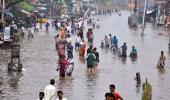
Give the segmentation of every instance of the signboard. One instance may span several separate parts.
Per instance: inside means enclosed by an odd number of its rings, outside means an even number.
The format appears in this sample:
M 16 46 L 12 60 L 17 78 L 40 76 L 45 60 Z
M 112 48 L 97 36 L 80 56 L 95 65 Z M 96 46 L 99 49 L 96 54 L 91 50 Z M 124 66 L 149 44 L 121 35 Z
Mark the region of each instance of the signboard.
M 135 4 L 133 3 L 128 3 L 128 8 L 133 9 L 135 8 Z
M 10 41 L 10 27 L 5 27 L 4 32 L 4 41 Z

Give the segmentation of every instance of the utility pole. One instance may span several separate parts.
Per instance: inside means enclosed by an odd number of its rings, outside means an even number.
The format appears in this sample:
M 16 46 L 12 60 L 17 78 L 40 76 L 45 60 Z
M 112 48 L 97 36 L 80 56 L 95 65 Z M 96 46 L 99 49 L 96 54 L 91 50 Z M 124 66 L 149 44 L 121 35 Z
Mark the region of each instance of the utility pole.
M 5 4 L 5 0 L 1 0 L 1 2 L 0 0 L 2 8 L 1 15 L 1 20 L 4 21 L 4 16 Z
M 128 5 L 128 0 L 126 0 L 126 5 Z
M 137 9 L 137 0 L 135 0 L 135 4 L 134 13 L 136 13 Z

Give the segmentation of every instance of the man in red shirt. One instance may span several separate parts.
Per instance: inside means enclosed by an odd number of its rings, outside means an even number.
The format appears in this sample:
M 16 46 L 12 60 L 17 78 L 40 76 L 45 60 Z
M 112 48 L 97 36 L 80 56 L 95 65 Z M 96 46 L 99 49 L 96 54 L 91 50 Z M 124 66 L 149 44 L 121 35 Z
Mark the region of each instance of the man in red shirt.
M 110 92 L 114 94 L 115 98 L 115 100 L 123 100 L 123 99 L 120 95 L 119 93 L 115 92 L 115 85 L 113 84 L 111 84 L 109 88 L 110 88 Z

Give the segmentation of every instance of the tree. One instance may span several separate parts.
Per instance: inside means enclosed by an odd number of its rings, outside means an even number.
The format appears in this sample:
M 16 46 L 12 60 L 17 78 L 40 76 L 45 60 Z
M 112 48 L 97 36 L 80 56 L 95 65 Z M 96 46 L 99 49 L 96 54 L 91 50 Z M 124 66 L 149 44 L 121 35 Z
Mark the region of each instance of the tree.
M 19 8 L 29 12 L 32 10 L 33 10 L 33 6 L 28 3 L 24 1 L 22 2 L 21 2 L 18 4 Z
M 15 5 L 20 3 L 21 2 L 26 1 L 24 0 L 6 0 L 6 9 L 7 9 Z

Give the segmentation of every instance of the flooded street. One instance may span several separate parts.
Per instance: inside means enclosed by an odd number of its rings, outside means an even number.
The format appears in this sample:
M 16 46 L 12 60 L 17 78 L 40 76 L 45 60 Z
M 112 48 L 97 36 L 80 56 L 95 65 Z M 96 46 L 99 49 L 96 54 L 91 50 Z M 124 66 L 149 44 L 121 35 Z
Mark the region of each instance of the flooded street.
M 48 84 L 50 79 L 54 78 L 56 81 L 55 87 L 59 90 L 63 90 L 68 100 L 77 100 L 81 98 L 81 100 L 104 100 L 104 96 L 107 91 L 109 91 L 109 84 L 116 84 L 116 89 L 122 96 L 126 100 L 141 100 L 142 92 L 142 85 L 137 86 L 134 79 L 137 72 L 140 72 L 142 81 L 143 83 L 147 77 L 149 83 L 151 83 L 153 89 L 152 100 L 168 100 L 170 97 L 170 86 L 167 84 L 170 84 L 170 54 L 168 50 L 168 45 L 169 37 L 168 32 L 163 28 L 157 28 L 152 26 L 152 24 L 146 24 L 145 35 L 141 36 L 137 29 L 129 29 L 127 21 L 128 17 L 131 14 L 127 11 L 122 11 L 122 16 L 119 16 L 116 14 L 104 16 L 96 16 L 95 19 L 99 19 L 100 21 L 101 28 L 94 30 L 94 46 L 97 47 L 100 54 L 100 62 L 98 67 L 93 75 L 89 75 L 86 71 L 86 65 L 79 59 L 79 55 L 77 51 L 74 51 L 74 56 L 75 68 L 73 73 L 71 77 L 68 77 L 64 80 L 60 80 L 58 72 L 56 71 L 57 65 L 58 56 L 55 50 L 55 42 L 54 37 L 57 33 L 55 29 L 51 29 L 50 33 L 46 33 L 43 31 L 35 34 L 33 39 L 24 39 L 21 44 L 22 45 L 21 54 L 21 61 L 25 70 L 21 74 L 17 75 L 15 73 L 11 74 L 7 74 L 7 65 L 10 60 L 10 51 L 0 51 L 1 56 L 0 57 L 0 82 L 0 90 L 0 100 L 34 100 L 38 98 L 38 94 L 40 91 L 44 91 L 45 86 Z M 100 48 L 100 43 L 103 38 L 104 40 L 104 36 L 109 34 L 116 35 L 119 41 L 119 46 L 126 42 L 128 47 L 128 55 L 129 55 L 132 45 L 135 45 L 138 51 L 138 57 L 136 61 L 132 61 L 128 56 L 127 59 L 122 59 L 112 53 Z M 167 59 L 165 67 L 165 71 L 159 71 L 156 67 L 157 62 L 160 55 L 161 50 L 165 51 Z M 157 34 L 159 33 L 164 33 L 161 35 Z M 75 36 L 72 37 L 75 38 Z

